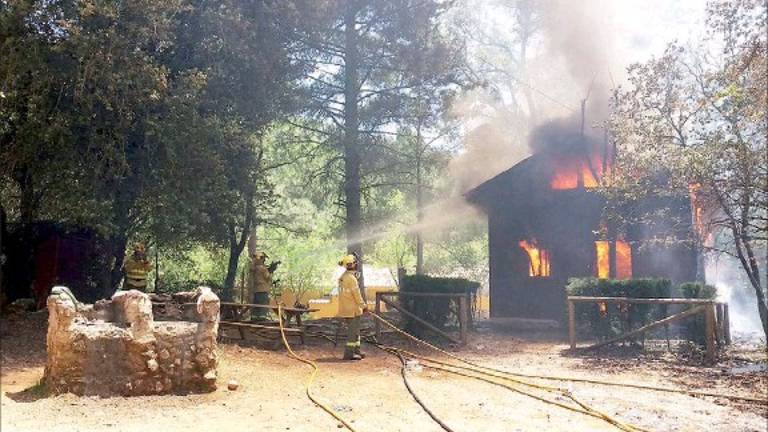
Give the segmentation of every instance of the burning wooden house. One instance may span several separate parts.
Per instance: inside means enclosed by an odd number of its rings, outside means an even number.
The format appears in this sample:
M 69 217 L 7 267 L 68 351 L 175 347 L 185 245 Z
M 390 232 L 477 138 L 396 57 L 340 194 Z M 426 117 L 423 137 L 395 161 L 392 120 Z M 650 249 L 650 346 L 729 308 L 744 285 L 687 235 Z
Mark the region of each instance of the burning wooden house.
M 684 237 L 691 228 L 690 201 L 663 197 L 653 197 L 634 203 L 632 211 L 642 210 L 649 214 L 658 214 L 655 221 L 626 227 L 619 231 L 605 220 L 603 210 L 607 201 L 595 189 L 610 175 L 611 155 L 602 145 L 585 145 L 584 136 L 578 133 L 569 135 L 561 130 L 538 136 L 539 142 L 532 145 L 535 154 L 466 193 L 467 199 L 488 215 L 490 290 L 490 314 L 492 318 L 520 318 L 564 321 L 566 314 L 565 287 L 569 278 L 590 276 L 605 278 L 662 277 L 678 282 L 695 280 L 697 257 L 695 249 L 680 242 L 653 242 L 649 240 L 670 234 Z

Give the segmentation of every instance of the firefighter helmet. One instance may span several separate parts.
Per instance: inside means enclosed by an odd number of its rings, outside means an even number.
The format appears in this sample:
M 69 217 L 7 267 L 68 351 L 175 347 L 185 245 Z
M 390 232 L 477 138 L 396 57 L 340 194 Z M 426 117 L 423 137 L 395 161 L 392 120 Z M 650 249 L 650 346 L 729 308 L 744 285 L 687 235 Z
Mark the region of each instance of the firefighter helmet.
M 357 262 L 357 258 L 352 254 L 348 254 L 341 258 L 338 263 L 339 266 L 347 267 L 351 264 L 356 264 Z

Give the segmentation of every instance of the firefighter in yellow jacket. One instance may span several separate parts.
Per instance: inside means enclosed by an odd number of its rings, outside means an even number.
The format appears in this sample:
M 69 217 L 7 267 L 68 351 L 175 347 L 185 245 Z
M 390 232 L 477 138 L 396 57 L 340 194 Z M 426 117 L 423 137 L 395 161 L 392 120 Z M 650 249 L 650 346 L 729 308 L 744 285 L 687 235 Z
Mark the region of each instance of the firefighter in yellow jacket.
M 133 254 L 125 259 L 123 265 L 123 271 L 125 276 L 123 289 L 127 290 L 134 289 L 145 292 L 147 288 L 148 274 L 152 266 L 146 255 L 145 247 L 143 243 L 135 243 Z
M 252 301 L 253 304 L 268 305 L 270 304 L 269 294 L 272 287 L 272 274 L 265 261 L 268 256 L 263 252 L 254 252 L 248 274 L 248 301 Z M 261 308 L 252 309 L 252 320 L 262 320 L 266 319 L 268 310 Z
M 360 350 L 360 330 L 361 316 L 368 311 L 366 303 L 363 300 L 360 291 L 358 281 L 355 275 L 358 265 L 357 258 L 353 255 L 346 255 L 339 261 L 339 265 L 345 268 L 346 271 L 342 274 L 338 281 L 339 287 L 339 307 L 338 316 L 342 318 L 346 321 L 348 334 L 343 360 L 360 360 L 365 357 Z

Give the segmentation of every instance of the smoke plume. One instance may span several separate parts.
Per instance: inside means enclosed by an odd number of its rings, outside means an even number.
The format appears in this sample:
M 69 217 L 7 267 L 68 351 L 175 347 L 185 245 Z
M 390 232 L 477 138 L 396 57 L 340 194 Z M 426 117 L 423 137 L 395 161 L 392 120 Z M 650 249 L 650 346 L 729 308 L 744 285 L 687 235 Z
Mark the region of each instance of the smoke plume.
M 585 99 L 584 130 L 586 135 L 590 135 L 594 125 L 604 120 L 608 113 L 609 90 L 614 86 L 613 72 L 623 69 L 623 65 L 616 55 L 612 40 L 613 21 L 612 2 L 604 0 L 547 0 L 539 2 L 521 2 L 531 8 L 536 26 L 533 30 L 527 57 L 514 64 L 523 65 L 508 71 L 509 75 L 516 77 L 514 90 L 517 107 L 511 107 L 497 98 L 472 92 L 455 108 L 455 114 L 464 117 L 468 131 L 465 140 L 465 152 L 453 160 L 449 169 L 457 181 L 459 191 L 464 192 L 512 166 L 532 153 L 543 150 L 544 142 L 550 151 L 557 151 L 556 144 L 564 145 L 563 151 L 572 151 L 574 145 L 583 142 L 580 137 L 582 119 L 581 101 Z

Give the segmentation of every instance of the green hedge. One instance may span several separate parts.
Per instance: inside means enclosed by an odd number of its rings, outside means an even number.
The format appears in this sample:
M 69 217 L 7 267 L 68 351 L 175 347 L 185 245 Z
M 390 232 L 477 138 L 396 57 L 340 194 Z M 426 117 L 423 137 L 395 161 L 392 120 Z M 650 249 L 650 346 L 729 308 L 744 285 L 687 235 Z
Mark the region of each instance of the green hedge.
M 690 341 L 703 346 L 706 342 L 704 334 L 705 322 L 705 318 L 700 314 L 696 314 L 693 318 L 688 318 L 682 322 L 682 328 L 683 336 Z M 685 298 L 698 299 L 715 299 L 717 296 L 717 289 L 713 286 L 700 283 L 690 282 L 680 284 L 679 288 L 682 294 Z
M 606 303 L 606 313 L 601 315 L 599 305 L 595 303 L 576 303 L 575 310 L 577 325 L 581 326 L 594 337 L 601 339 L 607 339 L 641 326 L 666 315 L 668 305 L 635 304 L 629 305 L 622 305 L 615 303 Z M 620 297 L 647 298 L 669 298 L 671 293 L 671 282 L 666 279 L 655 279 L 647 278 L 623 280 L 600 279 L 594 278 L 570 278 L 566 287 L 566 292 L 571 296 Z
M 444 278 L 421 275 L 407 275 L 402 278 L 400 290 L 406 292 L 431 293 L 469 293 L 473 304 L 480 284 L 463 278 Z M 439 328 L 444 328 L 449 321 L 453 312 L 451 299 L 444 298 L 400 296 L 400 300 L 405 308 L 416 315 Z M 424 334 L 424 328 L 413 320 L 406 319 L 406 330 L 419 336 Z

